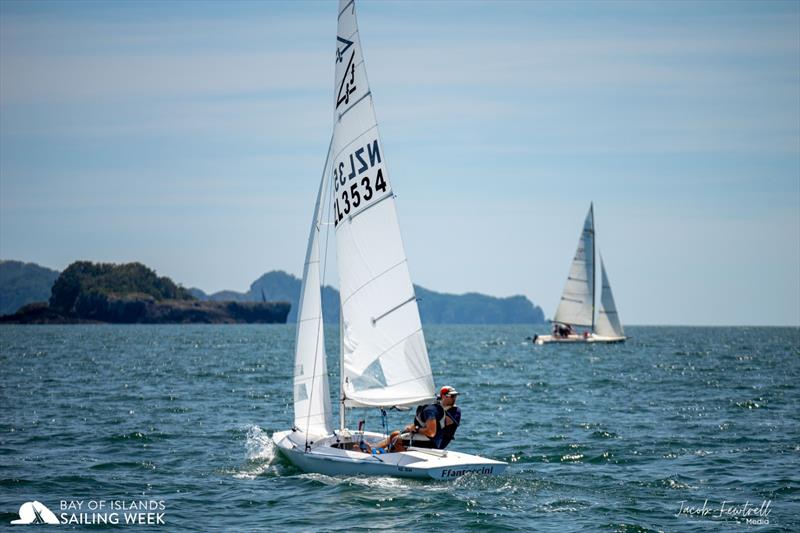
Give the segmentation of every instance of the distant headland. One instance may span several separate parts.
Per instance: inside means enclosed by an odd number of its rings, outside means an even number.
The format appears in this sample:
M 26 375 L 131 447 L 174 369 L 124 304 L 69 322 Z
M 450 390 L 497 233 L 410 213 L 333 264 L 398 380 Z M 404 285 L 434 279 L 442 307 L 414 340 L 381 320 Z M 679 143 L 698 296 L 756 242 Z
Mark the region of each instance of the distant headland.
M 168 278 L 159 278 L 154 271 L 138 263 L 123 265 L 102 265 L 81 261 L 72 264 L 62 273 L 33 264 L 16 261 L 0 261 L 0 316 L 0 322 L 32 323 L 114 322 L 137 317 L 134 322 L 153 323 L 224 322 L 266 322 L 265 317 L 252 310 L 267 310 L 272 306 L 286 306 L 286 316 L 276 322 L 295 322 L 302 280 L 283 271 L 273 271 L 266 273 L 253 282 L 247 292 L 225 291 L 209 294 L 197 288 L 184 289 Z M 501 298 L 475 293 L 457 295 L 436 292 L 415 285 L 422 323 L 431 324 L 545 324 L 544 312 L 522 295 Z M 339 324 L 339 292 L 327 284 L 322 289 L 323 317 L 327 324 Z M 85 270 L 93 281 L 82 284 L 82 297 L 71 300 L 62 295 L 67 280 L 83 276 Z M 100 291 L 106 298 L 87 295 L 97 291 L 99 280 L 113 284 Z M 63 285 L 57 282 L 63 274 L 68 274 Z M 146 308 L 141 315 L 136 315 L 136 309 Z M 25 318 L 17 316 L 24 311 Z M 60 295 L 53 301 L 56 292 Z
M 522 295 L 501 298 L 475 293 L 469 293 L 458 295 L 435 292 L 414 284 L 415 293 L 418 299 L 420 317 L 423 324 L 544 324 L 545 320 L 543 311 Z M 293 305 L 287 319 L 289 323 L 296 321 L 298 304 L 301 290 L 302 280 L 283 271 L 272 271 L 263 275 L 252 283 L 248 292 L 223 291 L 209 295 L 196 288 L 187 289 L 200 300 L 212 300 L 262 301 L 268 299 L 286 300 Z M 328 324 L 339 324 L 339 291 L 327 285 L 322 287 L 323 320 Z

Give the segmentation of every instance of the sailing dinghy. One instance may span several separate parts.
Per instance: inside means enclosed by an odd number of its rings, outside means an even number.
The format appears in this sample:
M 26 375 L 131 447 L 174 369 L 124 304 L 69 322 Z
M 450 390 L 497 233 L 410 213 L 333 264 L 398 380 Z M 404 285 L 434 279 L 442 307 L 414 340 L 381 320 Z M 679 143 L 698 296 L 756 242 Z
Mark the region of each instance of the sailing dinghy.
M 595 316 L 595 235 L 593 205 L 590 205 L 561 299 L 553 320 L 553 335 L 534 336 L 533 342 L 537 344 L 556 343 L 623 343 L 626 339 L 618 314 L 606 271 L 601 258 L 601 292 L 599 309 Z M 577 328 L 585 328 L 581 333 Z
M 346 428 L 345 411 L 351 408 L 400 409 L 433 402 L 436 390 L 397 218 L 394 194 L 389 180 L 384 149 L 378 133 L 371 92 L 368 85 L 353 0 L 340 0 L 335 61 L 334 124 L 332 139 L 316 201 L 307 248 L 297 322 L 294 377 L 294 423 L 291 429 L 272 434 L 279 451 L 301 470 L 332 475 L 372 475 L 435 479 L 454 479 L 465 474 L 496 475 L 504 472 L 507 463 L 455 451 L 409 447 L 407 451 L 373 455 L 359 451 L 362 440 L 372 444 L 387 436 L 381 433 Z M 321 283 L 324 279 L 326 250 L 320 253 L 321 231 L 332 226 L 324 215 L 326 208 L 334 226 L 340 298 L 340 336 L 339 427 L 334 429 L 328 381 L 321 299 Z

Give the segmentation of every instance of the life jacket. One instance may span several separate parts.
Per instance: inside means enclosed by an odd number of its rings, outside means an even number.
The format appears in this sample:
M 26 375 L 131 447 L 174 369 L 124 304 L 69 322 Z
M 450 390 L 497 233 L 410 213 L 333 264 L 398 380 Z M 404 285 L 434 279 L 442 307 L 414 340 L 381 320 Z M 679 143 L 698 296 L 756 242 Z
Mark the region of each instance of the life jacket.
M 448 412 L 438 403 L 433 404 L 423 405 L 417 407 L 414 424 L 418 428 L 426 427 L 426 422 L 423 417 L 425 410 L 432 406 L 436 408 L 436 434 L 431 439 L 434 445 L 437 449 L 444 449 L 454 437 L 455 432 L 459 425 L 460 421 L 460 409 L 455 407 Z M 446 423 L 448 417 L 452 422 L 449 426 Z
M 452 408 L 446 411 L 443 420 L 444 425 L 441 434 L 441 438 L 437 445 L 440 449 L 444 449 L 454 438 L 455 433 L 460 424 L 461 416 L 460 408 L 453 406 Z M 451 422 L 448 426 L 446 422 L 448 418 Z
M 443 407 L 440 404 L 437 403 L 433 404 L 421 405 L 417 407 L 414 424 L 418 428 L 424 428 L 427 424 L 423 417 L 424 411 L 431 406 L 436 407 L 437 436 L 441 428 L 443 428 L 445 424 L 445 412 Z

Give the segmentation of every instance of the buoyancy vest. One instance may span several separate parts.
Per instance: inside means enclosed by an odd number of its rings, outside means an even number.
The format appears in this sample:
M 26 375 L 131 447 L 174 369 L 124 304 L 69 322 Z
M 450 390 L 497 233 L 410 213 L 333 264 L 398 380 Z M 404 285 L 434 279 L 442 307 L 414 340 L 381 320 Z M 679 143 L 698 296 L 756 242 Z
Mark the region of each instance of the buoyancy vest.
M 431 439 L 437 449 L 444 449 L 451 442 L 460 423 L 461 413 L 459 407 L 453 407 L 447 411 L 439 404 L 434 404 L 422 405 L 417 407 L 415 419 L 414 423 L 417 428 L 422 428 L 426 426 L 429 419 L 434 416 L 436 422 L 436 434 Z M 446 424 L 449 417 L 451 424 Z
M 456 431 L 460 425 L 461 417 L 461 411 L 459 407 L 453 406 L 445 412 L 443 419 L 444 424 L 442 428 L 441 440 L 436 445 L 441 449 L 445 449 L 453 439 Z M 446 423 L 449 418 L 450 424 Z

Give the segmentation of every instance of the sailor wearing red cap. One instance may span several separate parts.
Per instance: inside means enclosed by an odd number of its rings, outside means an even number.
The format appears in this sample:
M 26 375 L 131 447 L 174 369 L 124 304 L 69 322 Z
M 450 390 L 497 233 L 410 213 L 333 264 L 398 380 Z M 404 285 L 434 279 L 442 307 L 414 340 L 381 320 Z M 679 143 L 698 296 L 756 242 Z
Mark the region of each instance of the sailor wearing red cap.
M 439 398 L 440 404 L 444 410 L 444 424 L 442 428 L 440 440 L 436 447 L 443 450 L 453 439 L 456 431 L 460 424 L 461 416 L 461 411 L 459 407 L 455 405 L 459 393 L 452 386 L 446 386 L 441 388 Z
M 459 393 L 454 387 L 446 386 L 441 388 L 436 403 L 419 406 L 413 423 L 405 427 L 403 433 L 395 431 L 386 439 L 372 446 L 371 448 L 382 448 L 389 452 L 405 450 L 407 446 L 443 449 L 453 440 L 455 432 L 460 424 L 461 416 L 460 408 L 455 405 Z

